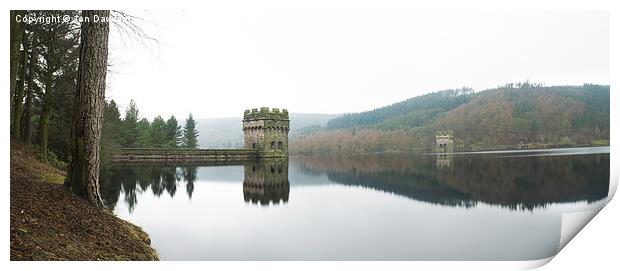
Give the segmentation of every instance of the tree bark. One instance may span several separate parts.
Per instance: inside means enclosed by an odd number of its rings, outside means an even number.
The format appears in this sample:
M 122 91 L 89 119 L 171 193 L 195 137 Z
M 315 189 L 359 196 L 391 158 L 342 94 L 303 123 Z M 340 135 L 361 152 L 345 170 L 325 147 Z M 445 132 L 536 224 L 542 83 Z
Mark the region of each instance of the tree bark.
M 23 44 L 25 49 L 21 52 L 20 63 L 20 72 L 19 83 L 17 87 L 17 92 L 14 97 L 14 101 L 12 119 L 12 137 L 16 140 L 20 140 L 21 131 L 21 127 L 20 125 L 23 106 L 23 100 L 27 68 L 28 54 L 28 43 L 24 40 Z
M 21 22 L 17 22 L 16 17 L 19 14 L 22 18 L 26 11 L 21 11 L 11 10 L 10 13 L 10 78 L 10 112 L 12 112 L 13 103 L 14 95 L 16 84 L 17 74 L 19 63 L 20 46 L 22 41 L 23 33 L 23 26 Z
M 103 117 L 103 104 L 105 96 L 105 83 L 107 68 L 109 21 L 109 11 L 82 11 L 83 22 L 81 28 L 80 53 L 77 88 L 75 99 L 76 113 L 74 121 L 74 129 L 71 147 L 71 160 L 66 183 L 72 192 L 87 199 L 96 206 L 103 207 L 103 202 L 99 192 L 99 186 L 100 142 Z
M 32 125 L 32 109 L 33 105 L 34 85 L 34 69 L 35 63 L 34 59 L 35 53 L 32 51 L 29 57 L 30 59 L 28 66 L 28 71 L 26 95 L 26 100 L 24 105 L 23 114 L 21 122 L 22 130 L 21 139 L 23 143 L 31 143 Z M 33 44 L 30 46 L 34 48 Z

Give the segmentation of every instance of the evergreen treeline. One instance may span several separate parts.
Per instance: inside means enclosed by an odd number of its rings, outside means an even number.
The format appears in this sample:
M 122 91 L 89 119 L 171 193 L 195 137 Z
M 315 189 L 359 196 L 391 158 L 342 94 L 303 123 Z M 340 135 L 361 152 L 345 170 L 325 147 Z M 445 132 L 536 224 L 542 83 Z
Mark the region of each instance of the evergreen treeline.
M 56 154 L 60 160 L 66 161 L 68 157 L 68 149 L 74 112 L 74 99 L 77 86 L 77 74 L 79 61 L 80 31 L 80 23 L 72 21 L 60 23 L 38 24 L 17 23 L 13 20 L 16 16 L 45 17 L 79 16 L 80 11 L 47 11 L 43 10 L 27 11 L 21 11 L 11 11 L 11 109 L 10 113 L 11 123 L 11 139 L 26 144 L 36 143 L 40 148 L 42 158 L 51 162 L 57 162 Z
M 161 116 L 155 117 L 152 122 L 145 118 L 140 118 L 138 109 L 133 99 L 130 103 L 122 119 L 118 108 L 114 100 L 105 103 L 104 110 L 104 120 L 102 140 L 103 140 L 103 145 L 114 148 L 197 148 L 198 132 L 196 129 L 196 123 L 191 113 L 185 122 L 185 126 L 181 126 L 174 115 L 165 121 Z
M 317 127 L 291 137 L 291 144 L 288 150 L 294 155 L 319 155 L 352 154 L 387 152 L 428 152 L 434 150 L 436 132 L 450 131 L 454 136 L 456 150 L 461 151 L 504 149 L 512 149 L 524 146 L 533 148 L 609 145 L 610 110 L 610 94 L 609 86 L 587 84 L 582 86 L 559 86 L 545 87 L 541 85 L 526 83 L 509 84 L 496 88 L 478 92 L 468 89 L 441 91 L 412 98 L 392 105 L 361 113 L 347 114 L 332 120 L 324 127 Z

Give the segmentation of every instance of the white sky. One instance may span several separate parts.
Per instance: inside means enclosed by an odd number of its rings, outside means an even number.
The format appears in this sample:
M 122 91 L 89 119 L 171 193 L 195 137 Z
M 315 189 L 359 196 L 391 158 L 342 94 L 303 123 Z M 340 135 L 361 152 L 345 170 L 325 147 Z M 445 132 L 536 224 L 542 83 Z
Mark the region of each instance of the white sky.
M 609 85 L 609 16 L 607 12 L 583 11 L 502 11 L 486 12 L 397 9 L 200 9 L 202 10 L 133 12 L 154 24 L 142 23 L 148 33 L 159 40 L 159 44 L 150 43 L 145 47 L 127 38 L 122 42 L 116 29 L 111 30 L 110 61 L 111 65 L 106 96 L 118 102 L 123 113 L 131 98 L 135 100 L 142 116 L 150 119 L 159 114 L 166 118 L 173 114 L 179 119 L 185 119 L 190 111 L 198 118 L 241 116 L 244 109 L 265 106 L 285 108 L 292 112 L 323 113 L 336 113 L 364 111 L 437 90 L 467 86 L 479 90 L 519 81 L 541 82 L 546 85 L 596 83 Z

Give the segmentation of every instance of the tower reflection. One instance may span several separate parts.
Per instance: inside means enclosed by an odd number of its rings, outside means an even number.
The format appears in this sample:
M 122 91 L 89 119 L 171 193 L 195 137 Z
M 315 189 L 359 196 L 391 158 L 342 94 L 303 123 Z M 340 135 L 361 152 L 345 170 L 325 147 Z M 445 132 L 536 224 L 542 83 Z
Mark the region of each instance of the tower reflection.
M 288 158 L 281 159 L 262 159 L 250 162 L 244 165 L 244 174 L 243 189 L 244 201 L 265 206 L 271 204 L 278 204 L 288 202 L 290 187 L 288 177 Z
M 453 155 L 451 154 L 441 153 L 437 153 L 436 158 L 436 165 L 437 169 L 449 169 L 452 167 Z

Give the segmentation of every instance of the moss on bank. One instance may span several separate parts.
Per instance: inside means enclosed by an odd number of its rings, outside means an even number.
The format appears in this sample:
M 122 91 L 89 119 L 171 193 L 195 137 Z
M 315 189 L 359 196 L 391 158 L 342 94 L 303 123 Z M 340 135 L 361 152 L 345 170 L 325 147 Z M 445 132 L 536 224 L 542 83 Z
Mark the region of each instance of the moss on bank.
M 150 238 L 141 228 L 117 217 L 109 211 L 96 208 L 83 199 L 72 194 L 61 185 L 65 177 L 64 172 L 40 161 L 32 147 L 11 143 L 10 184 L 10 260 L 158 260 L 157 252 L 150 246 Z

